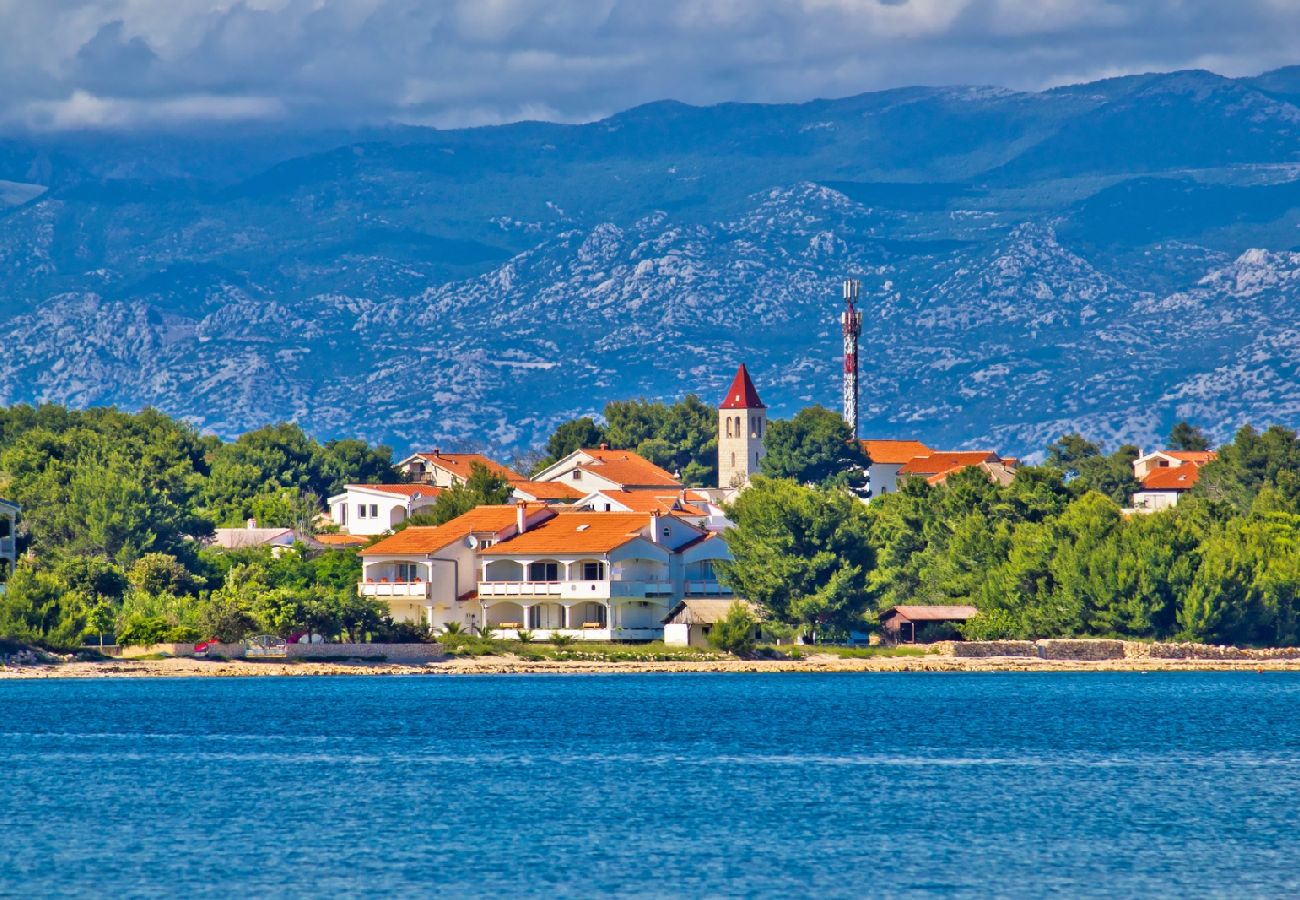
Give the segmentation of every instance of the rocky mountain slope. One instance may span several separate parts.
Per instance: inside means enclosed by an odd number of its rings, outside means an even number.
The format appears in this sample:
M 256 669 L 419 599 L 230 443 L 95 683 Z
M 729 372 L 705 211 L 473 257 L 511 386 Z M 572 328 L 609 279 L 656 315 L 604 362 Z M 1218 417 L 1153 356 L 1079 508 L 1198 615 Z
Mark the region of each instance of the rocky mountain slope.
M 530 124 L 457 132 L 411 130 L 296 137 L 280 154 L 267 136 L 239 137 L 251 150 L 190 154 L 191 143 L 159 137 L 146 152 L 121 138 L 0 142 L 0 323 L 0 400 L 155 405 L 224 434 L 287 417 L 326 437 L 348 433 L 407 446 L 482 446 L 502 455 L 537 444 L 560 418 L 598 410 L 607 399 L 700 393 L 711 402 L 743 359 L 777 415 L 838 399 L 838 280 L 848 275 L 864 281 L 864 433 L 1031 454 L 1065 429 L 1152 446 L 1176 418 L 1193 418 L 1223 437 L 1242 421 L 1297 423 L 1295 371 L 1300 336 L 1300 74 L 1287 70 L 1235 81 L 1199 71 L 1135 77 L 1035 94 L 988 89 L 912 89 L 790 106 L 653 104 L 585 127 Z

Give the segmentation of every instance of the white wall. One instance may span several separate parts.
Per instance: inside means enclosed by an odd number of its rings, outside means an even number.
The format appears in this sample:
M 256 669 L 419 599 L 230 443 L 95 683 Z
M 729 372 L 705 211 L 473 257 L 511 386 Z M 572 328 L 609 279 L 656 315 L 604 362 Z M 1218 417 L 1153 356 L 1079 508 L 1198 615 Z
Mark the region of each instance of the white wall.
M 872 499 L 881 496 L 885 493 L 893 493 L 897 491 L 897 475 L 903 464 L 892 464 L 874 463 L 867 469 Z

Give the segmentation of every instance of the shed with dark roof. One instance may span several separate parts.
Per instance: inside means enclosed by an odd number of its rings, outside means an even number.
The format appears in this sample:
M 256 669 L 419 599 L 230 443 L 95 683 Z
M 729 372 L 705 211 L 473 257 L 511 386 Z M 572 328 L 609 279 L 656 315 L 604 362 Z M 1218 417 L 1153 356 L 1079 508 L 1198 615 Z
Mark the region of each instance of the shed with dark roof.
M 886 610 L 878 618 L 886 640 L 891 643 L 924 643 L 937 637 L 927 637 L 927 633 L 937 634 L 939 625 L 953 625 L 965 622 L 978 614 L 977 608 L 963 605 L 949 606 L 899 605 Z

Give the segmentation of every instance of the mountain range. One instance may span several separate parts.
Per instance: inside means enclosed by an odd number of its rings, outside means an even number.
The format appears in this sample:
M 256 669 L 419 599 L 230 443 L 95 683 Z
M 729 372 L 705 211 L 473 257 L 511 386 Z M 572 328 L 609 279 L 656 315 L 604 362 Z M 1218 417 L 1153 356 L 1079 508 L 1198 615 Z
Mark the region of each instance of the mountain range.
M 0 401 L 155 406 L 225 436 L 280 419 L 297 421 L 319 437 L 354 435 L 406 448 L 482 449 L 504 457 L 535 446 L 564 418 L 597 412 L 607 400 L 698 394 L 713 403 L 743 360 L 778 417 L 810 403 L 839 404 L 839 280 L 862 280 L 863 435 L 920 439 L 944 447 L 985 447 L 1031 456 L 1064 430 L 1152 447 L 1177 419 L 1192 419 L 1221 440 L 1243 422 L 1296 424 L 1300 411 L 1300 66 L 1245 79 L 1191 71 L 1132 76 L 1032 93 L 985 87 L 909 88 L 790 105 L 653 103 L 584 126 L 532 122 L 454 131 L 389 126 L 364 131 L 228 130 L 205 133 L 6 135 L 0 149 Z

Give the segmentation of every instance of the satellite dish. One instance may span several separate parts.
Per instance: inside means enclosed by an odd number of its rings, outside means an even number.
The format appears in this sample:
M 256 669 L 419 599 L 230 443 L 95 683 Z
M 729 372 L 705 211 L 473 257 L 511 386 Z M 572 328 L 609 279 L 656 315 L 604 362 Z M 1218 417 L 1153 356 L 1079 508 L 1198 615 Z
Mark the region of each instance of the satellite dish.
M 466 536 L 465 541 L 466 546 L 470 549 L 476 549 L 479 545 L 479 541 L 473 534 Z

